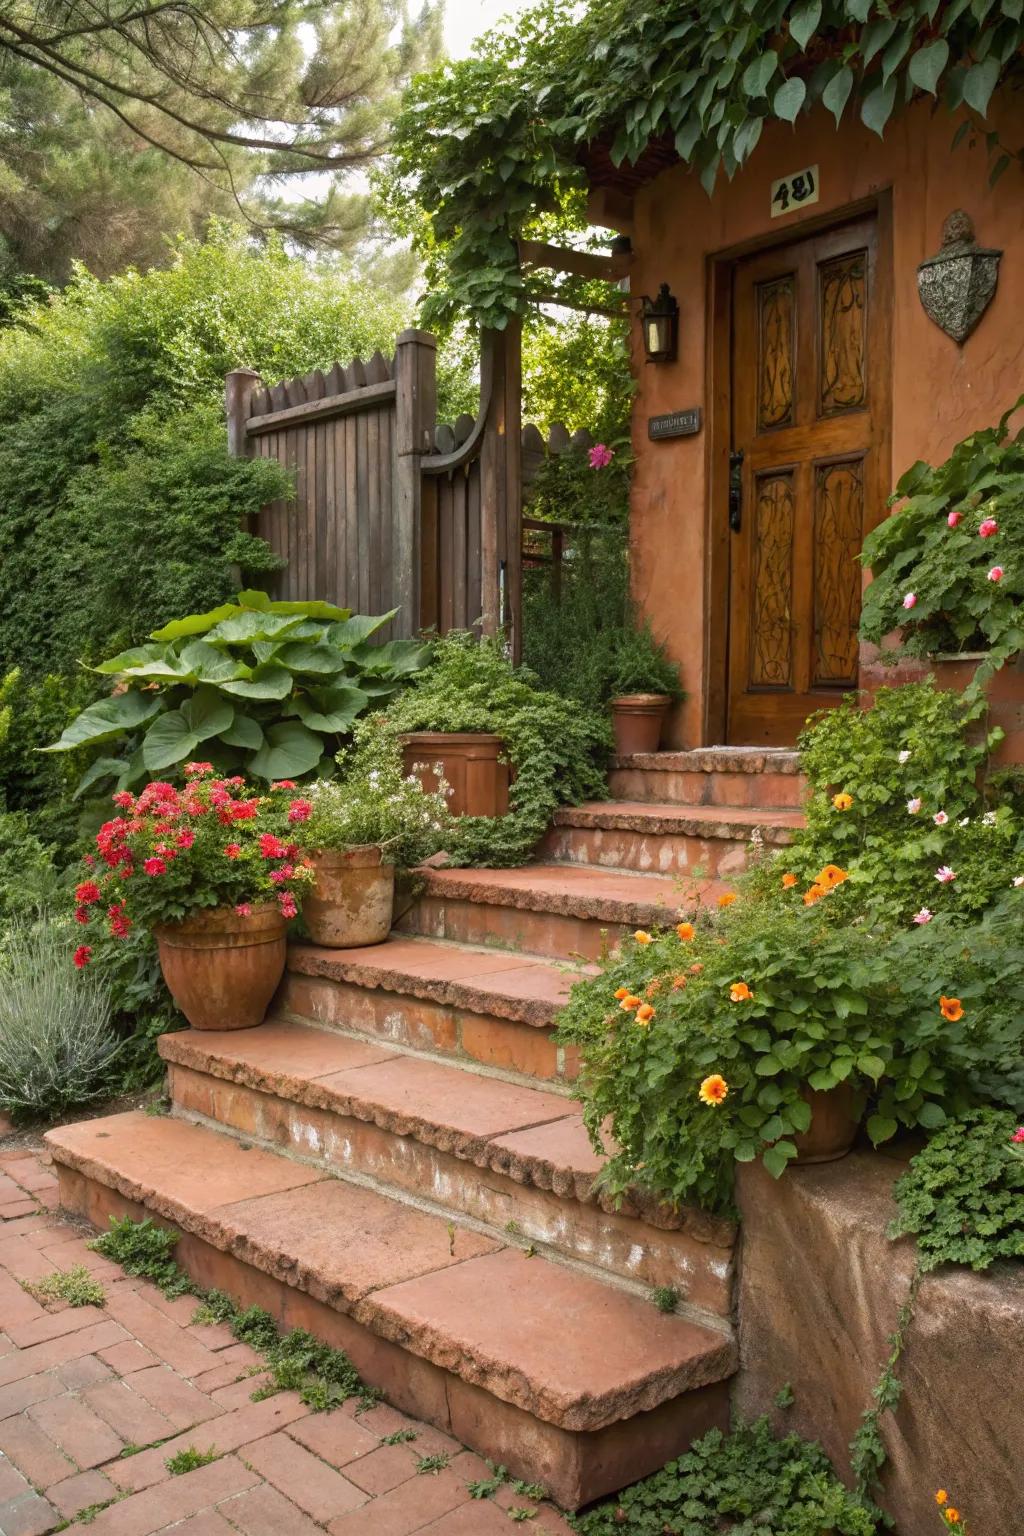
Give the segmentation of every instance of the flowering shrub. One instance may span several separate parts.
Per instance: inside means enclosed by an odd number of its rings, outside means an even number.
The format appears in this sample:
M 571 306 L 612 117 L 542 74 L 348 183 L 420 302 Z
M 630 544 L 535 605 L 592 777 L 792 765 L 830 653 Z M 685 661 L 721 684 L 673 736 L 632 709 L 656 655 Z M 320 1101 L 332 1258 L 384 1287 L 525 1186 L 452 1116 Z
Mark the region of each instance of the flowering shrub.
M 453 826 L 447 802 L 449 792 L 446 785 L 434 792 L 425 792 L 417 775 L 404 776 L 401 749 L 394 738 L 382 732 L 373 720 L 358 733 L 353 747 L 338 754 L 339 779 L 318 781 L 307 789 L 311 812 L 300 839 L 310 852 L 345 849 L 363 845 L 378 846 L 390 862 L 407 869 L 440 849 Z
M 915 655 L 964 650 L 989 650 L 996 665 L 1024 647 L 1024 430 L 1010 437 L 1008 420 L 1024 402 L 1023 396 L 996 427 L 972 434 L 957 445 L 947 460 L 936 468 L 919 461 L 899 480 L 892 501 L 904 503 L 865 539 L 860 559 L 872 570 L 872 580 L 863 598 L 861 637 L 878 645 L 889 632 L 901 627 L 905 650 Z
M 297 832 L 310 813 L 310 805 L 288 781 L 272 787 L 271 794 L 262 796 L 240 778 L 216 779 L 208 762 L 186 765 L 186 787 L 180 791 L 167 782 L 150 782 L 136 799 L 126 790 L 113 796 L 119 814 L 101 827 L 95 838 L 96 854 L 86 856 L 86 873 L 75 889 L 75 918 L 84 931 L 73 961 L 80 970 L 92 959 L 93 947 L 88 941 L 90 929 L 98 925 L 107 937 L 126 941 L 137 924 L 151 930 L 155 925 L 179 921 L 201 909 L 232 906 L 244 916 L 258 903 L 275 900 L 286 919 L 298 914 L 298 894 L 312 879 L 312 872 L 300 855 Z

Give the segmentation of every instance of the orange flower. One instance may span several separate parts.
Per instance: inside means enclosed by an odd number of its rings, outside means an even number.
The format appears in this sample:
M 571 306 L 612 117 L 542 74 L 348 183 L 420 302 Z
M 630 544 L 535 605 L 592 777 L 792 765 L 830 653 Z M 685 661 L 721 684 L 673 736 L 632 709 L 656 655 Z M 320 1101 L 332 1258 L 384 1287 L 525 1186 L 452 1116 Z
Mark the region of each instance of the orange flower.
M 662 990 L 662 980 L 659 978 L 655 978 L 646 987 L 644 993 L 644 997 L 648 999 L 655 997 Z
M 630 993 L 628 993 L 620 1002 L 620 1009 L 624 1011 L 631 1011 L 640 1005 L 640 998 Z
M 816 878 L 815 883 L 827 891 L 832 889 L 849 878 L 848 872 L 833 864 L 827 864 Z
M 701 973 L 703 969 L 703 965 L 699 962 L 694 962 L 689 968 L 690 974 L 697 975 Z
M 791 872 L 786 872 L 781 879 L 781 884 L 784 889 L 790 889 L 797 884 L 798 878 L 796 874 Z
M 689 922 L 682 922 L 677 925 L 676 929 L 677 935 L 682 942 L 689 942 L 695 937 L 695 930 L 693 924 Z
M 943 995 L 940 999 L 940 1010 L 944 1018 L 950 1022 L 958 1022 L 964 1015 L 964 1009 L 959 998 L 947 997 Z
M 730 990 L 730 997 L 733 1002 L 740 1002 L 750 1000 L 755 996 L 745 981 L 740 981 L 731 985 Z
M 939 1489 L 935 1495 L 935 1500 L 938 1505 L 945 1505 L 948 1501 L 948 1492 L 944 1489 Z
M 718 898 L 718 906 L 723 909 L 727 908 L 733 904 L 738 898 L 736 893 L 732 892 L 726 892 Z
M 636 943 L 640 945 L 649 945 L 652 941 L 652 937 L 650 933 L 644 930 L 637 930 L 633 936 Z
M 672 978 L 672 990 L 680 990 L 686 987 L 687 983 L 686 974 L 680 973 Z
M 842 812 L 850 809 L 853 804 L 853 798 L 848 792 L 840 792 L 833 796 L 832 803 L 835 809 Z
M 943 1512 L 944 1517 L 949 1525 L 957 1525 L 960 1521 L 960 1516 L 959 1511 L 955 1508 L 949 1505 Z
M 825 888 L 816 882 L 803 894 L 803 903 L 807 906 L 811 906 L 817 903 L 827 892 Z
M 626 986 L 621 986 L 615 991 L 614 995 L 616 1000 L 621 1001 L 627 996 L 629 995 L 629 990 Z
M 649 1024 L 654 1017 L 656 1010 L 648 1003 L 643 1003 L 636 1009 L 636 1022 L 644 1025 Z
M 699 1097 L 702 1102 L 712 1107 L 720 1105 L 726 1099 L 729 1089 L 726 1081 L 720 1074 L 712 1074 L 703 1080 L 699 1089 Z

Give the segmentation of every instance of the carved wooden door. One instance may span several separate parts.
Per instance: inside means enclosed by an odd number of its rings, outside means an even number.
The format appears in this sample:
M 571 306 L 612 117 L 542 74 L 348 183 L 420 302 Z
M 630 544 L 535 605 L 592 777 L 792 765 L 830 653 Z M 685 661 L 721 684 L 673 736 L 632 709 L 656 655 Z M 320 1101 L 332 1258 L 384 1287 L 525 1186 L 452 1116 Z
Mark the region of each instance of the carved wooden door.
M 732 448 L 730 483 L 729 742 L 791 746 L 809 713 L 835 702 L 857 684 L 861 568 L 856 558 L 866 532 L 882 514 L 888 472 L 876 427 L 884 402 L 874 219 L 865 219 L 737 262 L 733 281 Z

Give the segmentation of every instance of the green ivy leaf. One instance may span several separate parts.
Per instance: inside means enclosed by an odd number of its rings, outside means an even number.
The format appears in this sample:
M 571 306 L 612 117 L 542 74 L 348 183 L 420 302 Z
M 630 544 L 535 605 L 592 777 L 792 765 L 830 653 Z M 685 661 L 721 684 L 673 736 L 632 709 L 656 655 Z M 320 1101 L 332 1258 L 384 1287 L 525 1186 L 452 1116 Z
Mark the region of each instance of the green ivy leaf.
M 775 74 L 778 64 L 778 54 L 771 49 L 752 60 L 745 70 L 742 79 L 742 87 L 748 97 L 757 98 L 766 95 L 768 86 Z
M 805 0 L 805 3 L 798 6 L 790 18 L 789 27 L 790 35 L 801 49 L 804 49 L 817 28 L 821 19 L 822 9 L 821 0 Z
M 853 72 L 848 65 L 842 65 L 829 81 L 824 90 L 822 99 L 825 106 L 833 115 L 838 126 L 855 82 Z
M 1000 70 L 999 62 L 994 58 L 990 57 L 971 67 L 967 72 L 963 85 L 963 100 L 982 116 L 986 114 L 990 100 L 999 78 Z
M 774 115 L 782 120 L 793 123 L 805 101 L 807 90 L 805 82 L 800 77 L 793 77 L 786 81 L 776 92 L 773 102 Z
M 918 1123 L 929 1129 L 934 1129 L 945 1124 L 947 1117 L 946 1111 L 937 1103 L 933 1101 L 926 1101 L 921 1107 L 917 1114 Z
M 937 94 L 938 81 L 949 59 L 949 44 L 943 39 L 937 39 L 917 50 L 911 57 L 908 68 L 908 76 L 912 83 L 919 88 L 933 95 Z
M 881 137 L 885 126 L 891 116 L 894 107 L 896 90 L 896 79 L 892 78 L 884 84 L 880 84 L 865 97 L 861 107 L 861 117 L 864 124 Z
M 898 1121 L 880 1114 L 874 1114 L 868 1118 L 866 1128 L 873 1145 L 878 1145 L 894 1136 L 898 1128 Z

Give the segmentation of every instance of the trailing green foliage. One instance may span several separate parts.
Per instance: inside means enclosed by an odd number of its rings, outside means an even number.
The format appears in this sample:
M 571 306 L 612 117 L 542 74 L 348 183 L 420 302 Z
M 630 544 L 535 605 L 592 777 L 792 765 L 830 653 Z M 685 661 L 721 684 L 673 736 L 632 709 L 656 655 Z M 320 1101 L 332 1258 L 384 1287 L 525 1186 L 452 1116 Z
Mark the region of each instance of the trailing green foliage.
M 878 1381 L 872 1391 L 872 1406 L 864 1411 L 857 1431 L 849 1447 L 851 1468 L 855 1481 L 855 1493 L 858 1499 L 888 1526 L 892 1524 L 873 1503 L 873 1496 L 880 1488 L 880 1474 L 888 1459 L 888 1452 L 881 1431 L 883 1416 L 896 1410 L 901 1399 L 903 1387 L 897 1371 L 906 1345 L 923 1269 L 917 1264 L 913 1273 L 906 1298 L 898 1313 L 896 1327 L 888 1341 L 889 1351 Z
M 294 1329 L 282 1335 L 270 1314 L 257 1306 L 241 1310 L 229 1295 L 219 1290 L 203 1291 L 176 1263 L 172 1254 L 181 1234 L 159 1226 L 149 1216 L 142 1221 L 111 1217 L 109 1231 L 93 1241 L 91 1247 L 122 1267 L 127 1273 L 151 1279 L 167 1297 L 194 1295 L 202 1302 L 195 1321 L 227 1323 L 236 1339 L 265 1355 L 271 1381 L 253 1392 L 256 1401 L 283 1390 L 295 1390 L 313 1412 L 327 1411 L 356 1395 L 369 1404 L 377 1395 L 364 1386 L 346 1353 L 324 1344 L 304 1329 Z
M 423 731 L 495 733 L 502 738 L 512 774 L 509 814 L 500 818 L 458 817 L 444 845 L 456 864 L 506 866 L 524 863 L 546 829 L 557 806 L 608 796 L 603 769 L 610 751 L 610 731 L 605 721 L 583 710 L 574 700 L 541 690 L 532 672 L 511 667 L 497 642 L 454 631 L 435 643 L 432 664 L 390 705 L 382 721 L 392 735 Z
M 791 122 L 820 102 L 839 120 L 853 111 L 879 135 L 895 111 L 917 93 L 940 98 L 948 112 L 969 108 L 984 118 L 997 85 L 1017 72 L 1024 35 L 1024 16 L 1015 0 L 982 6 L 916 0 L 895 10 L 881 0 L 714 0 L 697 7 L 685 0 L 592 0 L 584 12 L 545 0 L 507 27 L 479 39 L 473 56 L 441 67 L 414 83 L 395 129 L 395 180 L 426 216 L 417 234 L 429 277 L 428 324 L 464 305 L 485 325 L 504 326 L 510 314 L 523 310 L 539 279 L 521 275 L 514 241 L 569 206 L 585 180 L 580 162 L 594 141 L 608 142 L 612 163 L 636 162 L 651 141 L 669 143 L 711 191 L 721 171 L 730 178 L 752 155 L 766 122 Z M 993 177 L 1010 163 L 1005 151 L 993 164 Z
M 21 1282 L 25 1289 L 40 1302 L 62 1301 L 72 1308 L 87 1306 L 103 1306 L 106 1299 L 104 1288 L 97 1278 L 83 1265 L 76 1265 L 67 1270 L 57 1270 L 37 1280 Z
M 1024 646 L 1024 428 L 1011 437 L 1008 422 L 1024 404 L 1022 396 L 995 427 L 968 435 L 937 468 L 918 460 L 899 481 L 891 501 L 898 508 L 865 539 L 860 558 L 873 574 L 862 603 L 861 637 L 877 645 L 892 630 L 901 629 L 904 650 L 913 655 L 966 651 L 988 651 L 990 666 L 998 666 Z
M 928 1272 L 943 1263 L 965 1264 L 977 1271 L 986 1270 L 999 1259 L 1024 1259 L 1024 1160 L 1014 1156 L 1012 1140 L 1020 1115 L 995 1108 L 978 1108 L 950 1121 L 916 1154 L 894 1188 L 899 1212 L 889 1231 L 894 1238 L 910 1233 L 916 1236 L 921 1271 Z
M 684 1455 L 592 1511 L 569 1519 L 581 1536 L 616 1536 L 623 1530 L 634 1536 L 721 1536 L 819 1536 L 873 1536 L 880 1529 L 875 1519 L 840 1482 L 820 1444 L 791 1435 L 776 1440 L 766 1416 L 749 1425 L 740 1425 L 727 1435 L 715 1428 L 694 1443 Z
M 855 696 L 813 718 L 800 738 L 801 765 L 812 786 L 804 808 L 806 824 L 785 856 L 786 866 L 807 882 L 829 861 L 846 869 L 864 912 L 906 922 L 921 908 L 933 913 L 979 913 L 999 898 L 1024 868 L 1024 822 L 1015 797 L 1007 789 L 978 794 L 978 778 L 985 762 L 984 702 L 937 689 L 928 682 L 880 689 L 871 708 L 864 711 Z M 940 868 L 952 869 L 956 878 L 942 882 L 935 877 Z
M 16 920 L 9 925 L 0 942 L 0 1108 L 18 1118 L 53 1118 L 103 1095 L 111 1087 L 119 1044 L 111 1023 L 111 1000 L 102 978 L 80 975 L 69 965 L 70 926 L 46 915 L 38 921 Z
M 296 779 L 332 768 L 331 759 L 363 709 L 388 699 L 427 661 L 428 649 L 412 640 L 372 646 L 367 642 L 397 611 L 371 619 L 324 602 L 272 602 L 263 591 L 250 590 L 208 612 L 173 620 L 151 634 L 149 644 L 133 647 L 91 669 L 113 680 L 113 692 L 77 715 L 48 753 L 103 747 L 79 782 L 78 793 L 105 783 L 123 791 L 202 753 L 224 773 L 240 772 L 263 780 Z

